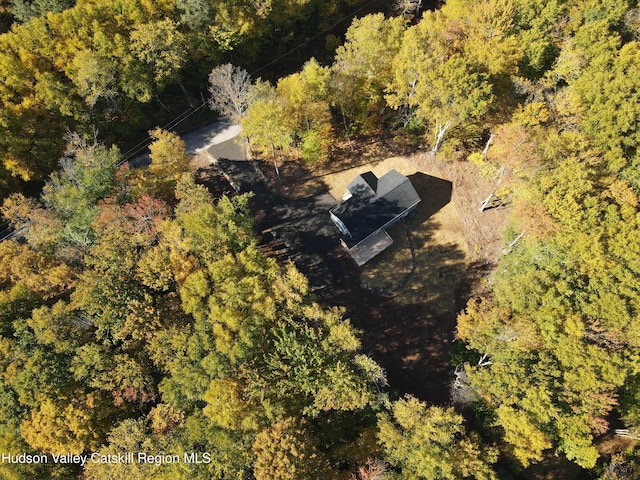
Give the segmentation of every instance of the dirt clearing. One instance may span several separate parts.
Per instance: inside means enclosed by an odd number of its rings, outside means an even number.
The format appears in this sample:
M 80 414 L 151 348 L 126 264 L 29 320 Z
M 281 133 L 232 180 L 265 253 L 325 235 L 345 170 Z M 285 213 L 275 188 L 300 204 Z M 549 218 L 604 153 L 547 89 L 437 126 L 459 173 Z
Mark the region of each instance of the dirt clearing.
M 479 213 L 480 205 L 493 189 L 495 180 L 482 178 L 477 168 L 466 161 L 447 162 L 422 153 L 402 156 L 393 153 L 390 147 L 375 143 L 345 152 L 343 160 L 309 168 L 300 162 L 284 162 L 280 169 L 280 179 L 276 179 L 270 162 L 260 162 L 260 169 L 269 179 L 267 188 L 255 190 L 256 230 L 263 238 L 265 251 L 277 251 L 281 261 L 291 260 L 308 277 L 319 302 L 327 306 L 345 306 L 346 315 L 361 332 L 363 351 L 371 356 L 386 370 L 392 392 L 409 393 L 435 404 L 448 404 L 452 369 L 449 363 L 449 353 L 454 336 L 457 314 L 495 265 L 502 249 L 501 236 L 508 218 L 509 209 L 494 209 Z M 330 195 L 337 201 L 344 195 L 347 186 L 356 176 L 369 170 L 380 176 L 392 169 L 409 176 L 422 201 L 405 222 L 399 222 L 387 231 L 394 240 L 394 244 L 360 269 L 339 244 L 339 232 L 329 219 Z
M 449 162 L 434 158 L 428 154 L 381 157 L 363 155 L 357 167 L 334 166 L 334 170 L 320 167 L 313 172 L 306 171 L 298 165 L 285 165 L 284 188 L 290 198 L 300 198 L 326 191 L 338 202 L 348 185 L 358 174 L 371 171 L 380 176 L 393 169 L 409 177 L 421 198 L 421 203 L 407 219 L 394 225 L 388 232 L 394 241 L 392 246 L 359 269 L 338 243 L 325 259 L 334 280 L 330 289 L 323 291 L 322 302 L 328 305 L 344 305 L 355 326 L 361 329 L 364 349 L 386 369 L 392 389 L 413 394 L 430 402 L 442 404 L 449 402 L 448 387 L 452 370 L 449 364 L 449 352 L 454 336 L 456 316 L 495 265 L 502 249 L 501 236 L 508 219 L 508 209 L 497 209 L 480 212 L 479 207 L 493 189 L 494 180 L 482 178 L 477 167 L 467 162 Z
M 409 177 L 422 201 L 406 222 L 394 225 L 388 232 L 394 241 L 393 245 L 360 269 L 360 280 L 363 287 L 375 292 L 393 295 L 395 301 L 407 305 L 428 301 L 433 307 L 432 312 L 439 315 L 449 313 L 456 309 L 462 299 L 456 297 L 456 289 L 467 280 L 468 267 L 495 264 L 500 254 L 502 232 L 506 224 L 507 210 L 489 210 L 480 213 L 479 207 L 491 190 L 493 181 L 482 179 L 475 166 L 462 162 L 446 162 L 433 158 L 429 153 L 410 157 L 394 157 L 325 175 L 321 179 L 330 193 L 338 202 L 349 184 L 356 176 L 372 170 L 378 177 L 393 169 Z

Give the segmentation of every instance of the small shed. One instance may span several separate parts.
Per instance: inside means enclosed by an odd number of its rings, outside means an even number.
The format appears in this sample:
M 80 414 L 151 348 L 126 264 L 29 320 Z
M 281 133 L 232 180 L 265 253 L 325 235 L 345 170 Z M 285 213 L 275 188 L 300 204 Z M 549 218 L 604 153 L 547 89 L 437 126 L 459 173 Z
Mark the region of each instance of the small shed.
M 354 179 L 347 187 L 347 191 L 343 196 L 341 202 L 329 210 L 331 219 L 341 233 L 341 241 L 343 245 L 357 264 L 361 266 L 391 245 L 393 241 L 385 230 L 412 212 L 421 200 L 409 179 L 395 170 L 391 170 L 379 178 L 371 171 L 363 173 Z

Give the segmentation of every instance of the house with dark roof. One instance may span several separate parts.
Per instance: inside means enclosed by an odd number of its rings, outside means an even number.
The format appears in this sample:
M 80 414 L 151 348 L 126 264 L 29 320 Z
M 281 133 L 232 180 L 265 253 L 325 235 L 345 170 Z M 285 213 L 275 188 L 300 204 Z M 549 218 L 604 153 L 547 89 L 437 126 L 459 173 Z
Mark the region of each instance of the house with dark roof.
M 363 173 L 353 180 L 347 187 L 347 191 L 341 202 L 329 210 L 331 219 L 341 233 L 341 242 L 356 263 L 360 266 L 370 260 L 393 243 L 392 239 L 385 230 L 412 212 L 421 200 L 409 179 L 395 170 L 391 170 L 379 178 L 371 171 Z

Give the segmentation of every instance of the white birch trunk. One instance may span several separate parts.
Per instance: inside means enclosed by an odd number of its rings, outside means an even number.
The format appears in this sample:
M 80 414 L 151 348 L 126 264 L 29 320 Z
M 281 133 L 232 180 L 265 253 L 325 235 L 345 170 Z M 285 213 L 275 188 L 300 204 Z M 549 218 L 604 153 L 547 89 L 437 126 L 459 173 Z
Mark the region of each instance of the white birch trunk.
M 499 170 L 497 175 L 498 179 L 496 185 L 490 195 L 485 199 L 480 208 L 479 211 L 482 212 L 484 211 L 488 204 L 495 194 L 498 189 L 501 185 L 507 171 L 503 165 Z M 485 148 L 486 151 L 492 138 L 491 137 Z M 483 153 L 484 156 L 484 150 Z
M 523 237 L 525 232 L 523 230 L 509 245 L 507 248 L 502 251 L 502 255 L 505 255 L 511 252 L 516 243 Z
M 277 177 L 278 181 L 280 181 L 280 177 L 278 165 L 277 161 L 277 157 L 273 140 L 271 140 L 272 153 L 273 157 L 274 164 L 275 170 Z
M 485 353 L 482 356 L 479 360 L 477 364 L 477 367 L 484 367 L 492 365 L 492 361 L 489 360 L 489 355 Z
M 485 157 L 492 142 L 494 137 L 493 134 L 491 134 L 482 152 L 483 157 Z
M 432 154 L 435 155 L 439 148 L 444 137 L 444 136 L 451 125 L 451 121 L 448 121 L 442 124 L 438 121 L 436 123 L 436 137 L 434 145 L 431 151 Z
M 634 431 L 627 429 L 615 429 L 615 434 L 618 436 L 635 440 L 639 440 L 640 438 L 640 434 Z
M 490 201 L 494 195 L 495 191 L 494 191 L 485 199 L 481 206 L 479 210 L 481 212 L 483 212 L 487 205 Z

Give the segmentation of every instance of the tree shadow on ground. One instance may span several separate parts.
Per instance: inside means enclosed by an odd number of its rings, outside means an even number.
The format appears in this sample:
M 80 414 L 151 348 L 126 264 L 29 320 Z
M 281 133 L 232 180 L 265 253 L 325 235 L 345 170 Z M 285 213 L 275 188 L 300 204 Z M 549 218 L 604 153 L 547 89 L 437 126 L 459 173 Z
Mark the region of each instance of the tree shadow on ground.
M 449 400 L 449 386 L 451 372 L 449 353 L 454 335 L 458 307 L 465 302 L 458 298 L 460 281 L 465 277 L 467 266 L 464 252 L 455 244 L 442 244 L 426 250 L 425 255 L 429 256 L 429 268 L 422 266 L 416 267 L 424 270 L 418 283 L 411 278 L 403 288 L 410 290 L 411 301 L 401 300 L 391 295 L 381 295 L 362 287 L 360 283 L 360 273 L 355 265 L 346 258 L 342 262 L 344 286 L 334 290 L 335 295 L 326 303 L 344 305 L 353 324 L 362 331 L 363 349 L 386 369 L 391 389 L 403 393 L 409 393 L 435 404 L 446 404 Z M 426 223 L 421 228 L 434 231 L 439 225 Z M 384 256 L 378 262 L 385 264 Z
M 451 202 L 452 182 L 421 173 L 409 176 L 422 200 L 408 220 L 410 231 L 420 230 L 420 236 L 410 235 L 416 242 L 415 248 L 422 248 L 425 262 L 416 265 L 425 273 L 425 283 L 415 284 L 410 280 L 404 288 L 413 289 L 411 302 L 404 301 L 363 288 L 361 284 L 360 269 L 339 244 L 339 233 L 330 220 L 328 210 L 336 203 L 327 193 L 301 198 L 288 198 L 283 191 L 276 192 L 260 188 L 253 189 L 257 196 L 252 203 L 257 211 L 257 230 L 261 234 L 265 248 L 278 254 L 281 261 L 291 260 L 307 277 L 316 299 L 324 306 L 344 306 L 353 325 L 361 331 L 363 352 L 375 359 L 386 370 L 391 390 L 401 394 L 409 393 L 434 404 L 448 404 L 450 375 L 449 353 L 454 334 L 457 311 L 467 301 L 459 297 L 470 291 L 470 284 L 476 281 L 477 275 L 466 277 L 468 269 L 464 253 L 455 242 L 433 242 L 433 237 L 441 226 L 430 217 Z M 373 261 L 384 265 L 387 250 Z M 237 173 L 251 174 L 247 165 L 243 164 L 245 171 Z M 406 271 L 406 263 L 399 268 Z
M 345 306 L 353 324 L 361 330 L 364 350 L 385 368 L 392 391 L 412 394 L 431 403 L 443 405 L 449 403 L 449 388 L 452 372 L 449 355 L 455 331 L 457 313 L 464 307 L 470 293 L 485 271 L 482 265 L 468 263 L 466 253 L 456 241 L 457 237 L 443 234 L 442 216 L 439 221 L 432 217 L 451 202 L 453 186 L 450 181 L 419 172 L 408 176 L 422 200 L 407 220 L 407 228 L 398 223 L 389 230 L 395 244 L 360 269 L 344 254 L 340 255 L 342 272 L 337 274 L 333 265 L 334 276 L 342 279 L 342 285 L 335 285 L 330 298 L 324 298 L 328 305 L 337 304 Z M 363 288 L 363 272 L 373 272 L 382 283 L 375 288 Z M 394 295 L 380 295 L 385 291 L 401 277 L 406 277 L 407 281 Z M 449 223 L 446 228 L 453 229 Z

